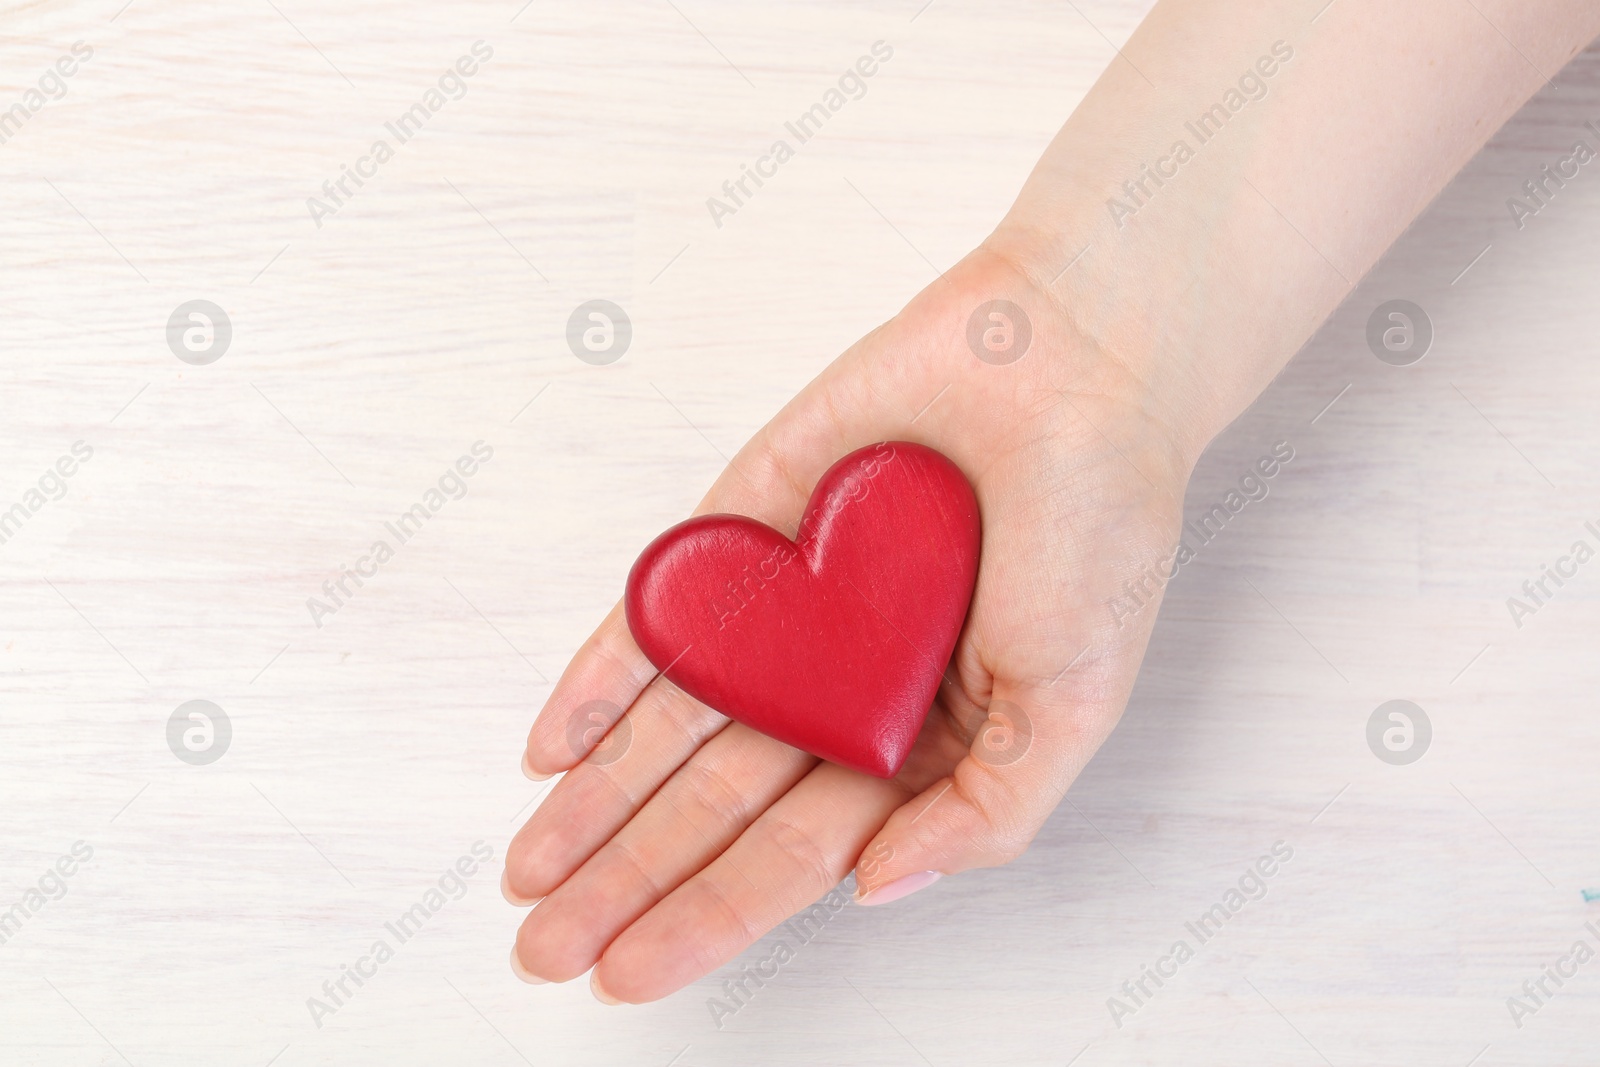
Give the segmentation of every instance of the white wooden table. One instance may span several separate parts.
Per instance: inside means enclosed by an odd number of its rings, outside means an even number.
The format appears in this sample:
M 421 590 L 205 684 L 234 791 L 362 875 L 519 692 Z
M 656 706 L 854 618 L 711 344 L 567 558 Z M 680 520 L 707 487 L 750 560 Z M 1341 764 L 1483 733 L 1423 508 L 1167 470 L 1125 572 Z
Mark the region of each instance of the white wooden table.
M 811 375 L 988 232 L 1047 140 L 1145 11 L 1142 2 L 743 5 L 713 0 L 624 3 L 237 3 L 99 0 L 24 7 L 4 15 L 2 108 L 21 100 L 79 40 L 94 51 L 0 148 L 0 509 L 24 506 L 0 551 L 0 910 L 21 906 L 0 949 L 0 1061 L 47 1064 L 1118 1064 L 1547 1064 L 1595 1061 L 1600 962 L 1588 962 L 1518 1028 L 1505 1003 L 1600 920 L 1580 890 L 1600 886 L 1599 562 L 1587 565 L 1516 629 L 1505 602 L 1599 521 L 1600 171 L 1588 168 L 1519 232 L 1503 201 L 1600 115 L 1600 53 L 1587 52 L 1490 145 L 1200 465 L 1188 506 L 1202 512 L 1278 440 L 1296 457 L 1173 584 L 1127 718 L 1025 858 L 1007 869 L 964 875 L 884 910 L 846 909 L 721 1030 L 706 1007 L 732 968 L 656 1005 L 607 1009 L 583 985 L 524 987 L 505 964 L 517 917 L 495 886 L 505 842 L 542 792 L 516 771 L 529 719 L 647 538 L 686 512 L 730 453 Z M 894 57 L 719 228 L 704 203 L 881 39 Z M 480 440 L 493 456 L 318 627 L 307 606 Z M 1421 363 L 1389 367 L 1366 348 L 1367 316 L 1391 297 L 1423 306 L 1437 334 Z M 596 297 L 625 308 L 634 337 L 619 362 L 587 365 L 566 348 L 568 314 Z M 1393 767 L 1367 749 L 1368 716 L 1392 698 L 1425 708 L 1434 734 L 1424 759 Z M 215 363 L 184 363 L 167 344 L 168 316 L 198 298 L 224 309 L 233 337 Z M 192 766 L 168 748 L 168 718 L 192 699 L 223 708 L 232 735 L 220 759 Z M 1279 840 L 1294 856 L 1203 946 L 1185 931 Z M 402 944 L 387 929 L 480 840 L 494 854 Z M 1183 938 L 1195 953 L 1118 1028 L 1106 1003 Z M 319 1027 L 306 1005 L 382 937 L 396 949 Z M 493 53 L 433 112 L 425 94 L 480 39 Z M 344 166 L 369 173 L 318 225 L 307 205 Z M 421 101 L 428 121 L 403 145 L 384 128 Z M 48 471 L 80 441 L 93 455 L 58 482 Z

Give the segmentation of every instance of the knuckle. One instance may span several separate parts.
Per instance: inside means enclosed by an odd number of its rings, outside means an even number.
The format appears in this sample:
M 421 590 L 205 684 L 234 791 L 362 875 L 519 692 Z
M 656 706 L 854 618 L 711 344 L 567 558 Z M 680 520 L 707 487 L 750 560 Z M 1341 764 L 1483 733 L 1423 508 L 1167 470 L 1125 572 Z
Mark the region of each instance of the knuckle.
M 746 945 L 755 941 L 762 934 L 715 879 L 707 877 L 698 880 L 696 884 L 706 906 L 719 916 L 729 932 L 736 936 L 740 943 Z M 683 942 L 698 967 L 708 973 L 724 962 L 720 946 L 725 943 L 716 938 L 686 937 Z
M 1009 864 L 1022 856 L 1027 851 L 1030 841 L 1015 835 L 1007 835 L 990 841 L 990 853 L 991 865 L 998 866 Z
M 757 461 L 767 479 L 782 486 L 794 499 L 803 500 L 809 498 L 809 490 L 797 476 L 795 471 L 781 452 L 775 447 L 767 445 L 759 449 Z
M 699 747 L 715 724 L 726 720 L 720 714 L 684 692 L 663 675 L 646 692 L 655 694 L 651 702 L 653 711 L 679 734 L 689 752 Z
M 809 890 L 826 890 L 835 884 L 835 862 L 811 834 L 785 818 L 773 817 L 767 831 L 773 843 L 802 881 L 801 886 Z M 843 877 L 842 870 L 837 876 Z
M 692 760 L 679 770 L 677 786 L 663 791 L 662 795 L 669 800 L 682 817 L 691 822 L 697 822 L 696 816 L 710 821 L 719 833 L 737 830 L 745 821 L 749 802 L 716 765 L 708 761 Z M 678 801 L 679 796 L 688 799 L 687 807 Z
M 652 872 L 650 866 L 630 842 L 619 840 L 613 842 L 610 848 L 612 861 L 626 869 L 642 890 L 645 898 L 652 901 L 662 899 L 669 888 Z
M 597 806 L 631 813 L 637 811 L 641 804 L 640 798 L 635 796 L 619 773 L 614 769 L 614 765 L 582 762 L 569 773 L 568 777 L 573 783 L 573 808 L 582 812 L 591 802 Z
M 969 781 L 956 783 L 969 814 L 964 836 L 976 846 L 974 850 L 984 866 L 999 866 L 1010 863 L 1025 853 L 1037 830 L 1015 814 L 1021 810 L 1010 795 L 1008 784 L 1002 783 L 996 786 L 995 775 L 986 776 L 981 786 Z

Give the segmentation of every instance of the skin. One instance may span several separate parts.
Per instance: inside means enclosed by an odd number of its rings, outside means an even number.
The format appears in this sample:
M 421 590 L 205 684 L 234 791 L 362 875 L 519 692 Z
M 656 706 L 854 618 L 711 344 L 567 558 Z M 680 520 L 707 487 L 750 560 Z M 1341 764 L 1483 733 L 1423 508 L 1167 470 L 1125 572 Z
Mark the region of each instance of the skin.
M 512 966 L 526 980 L 568 981 L 590 970 L 593 992 L 608 1003 L 654 1001 L 713 971 L 855 870 L 866 903 L 903 877 L 1004 864 L 1022 853 L 1123 712 L 1158 612 L 1159 586 L 1134 602 L 1125 587 L 1173 556 L 1186 481 L 1205 445 L 1251 402 L 1384 251 L 1493 132 L 1600 30 L 1600 10 L 1586 0 L 1320 0 L 1162 0 L 1050 144 L 1008 215 L 986 241 L 828 367 L 743 448 L 696 511 L 747 514 L 793 536 L 812 485 L 840 455 L 884 439 L 914 440 L 945 452 L 972 480 L 985 519 L 980 572 L 970 613 L 939 696 L 904 770 L 887 782 L 830 765 L 729 721 L 661 678 L 630 640 L 619 603 L 573 658 L 530 732 L 523 768 L 534 777 L 568 772 L 511 842 L 503 887 L 514 903 L 538 902 L 518 931 Z M 1281 41 L 1293 50 L 1252 99 L 1163 184 L 1135 202 L 1120 187 L 1168 152 L 1184 129 Z M 1033 328 L 1026 356 L 1005 366 L 978 360 L 965 340 L 968 316 L 994 298 L 1019 304 Z M 568 724 L 583 703 L 599 699 L 625 708 L 632 740 L 620 759 L 570 747 Z M 1106 202 L 1113 195 L 1138 210 L 1116 222 Z

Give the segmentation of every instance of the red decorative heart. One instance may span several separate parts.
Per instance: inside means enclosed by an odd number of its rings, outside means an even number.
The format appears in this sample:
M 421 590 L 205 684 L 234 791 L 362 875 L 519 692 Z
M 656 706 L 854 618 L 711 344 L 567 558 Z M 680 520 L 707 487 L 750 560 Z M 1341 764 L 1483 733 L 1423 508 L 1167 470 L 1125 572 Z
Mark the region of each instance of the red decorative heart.
M 809 500 L 796 542 L 751 518 L 718 514 L 692 518 L 665 531 L 646 548 L 629 573 L 625 601 L 627 623 L 641 650 L 669 679 L 693 697 L 750 727 L 828 760 L 886 779 L 899 772 L 921 728 L 961 629 L 975 583 L 980 545 L 980 517 L 972 488 L 955 464 L 931 448 L 891 441 L 852 452 L 827 470 Z

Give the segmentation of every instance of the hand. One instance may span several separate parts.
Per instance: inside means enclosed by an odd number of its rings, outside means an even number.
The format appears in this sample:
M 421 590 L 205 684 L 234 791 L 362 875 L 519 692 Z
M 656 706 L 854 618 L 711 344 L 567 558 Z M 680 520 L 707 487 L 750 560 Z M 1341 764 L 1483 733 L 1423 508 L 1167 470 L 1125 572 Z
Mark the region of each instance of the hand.
M 631 640 L 619 603 L 573 659 L 530 732 L 524 767 L 534 777 L 568 771 L 507 849 L 507 898 L 541 902 L 521 923 L 512 964 L 531 980 L 566 981 L 593 967 L 593 991 L 603 1000 L 642 1002 L 665 996 L 730 960 L 770 929 L 827 893 L 856 867 L 858 900 L 884 903 L 941 875 L 1005 863 L 1021 854 L 1115 723 L 1127 699 L 1156 614 L 1160 581 L 1129 597 L 1123 583 L 1160 572 L 1176 541 L 1183 487 L 1198 449 L 1191 437 L 1173 433 L 1136 377 L 1078 332 L 1060 306 L 995 252 L 979 249 L 838 359 L 745 446 L 696 511 L 748 514 L 793 537 L 812 487 L 830 464 L 854 449 L 891 438 L 925 443 L 950 457 L 973 482 L 984 523 L 981 561 L 972 607 L 938 696 L 903 771 L 887 782 L 829 764 L 727 719 L 660 677 Z M 978 359 L 966 340 L 968 319 L 979 305 L 997 297 L 1014 301 L 1031 319 L 1032 341 L 1022 358 L 1005 366 Z M 598 700 L 627 711 L 616 743 L 592 753 L 601 729 L 571 724 Z

